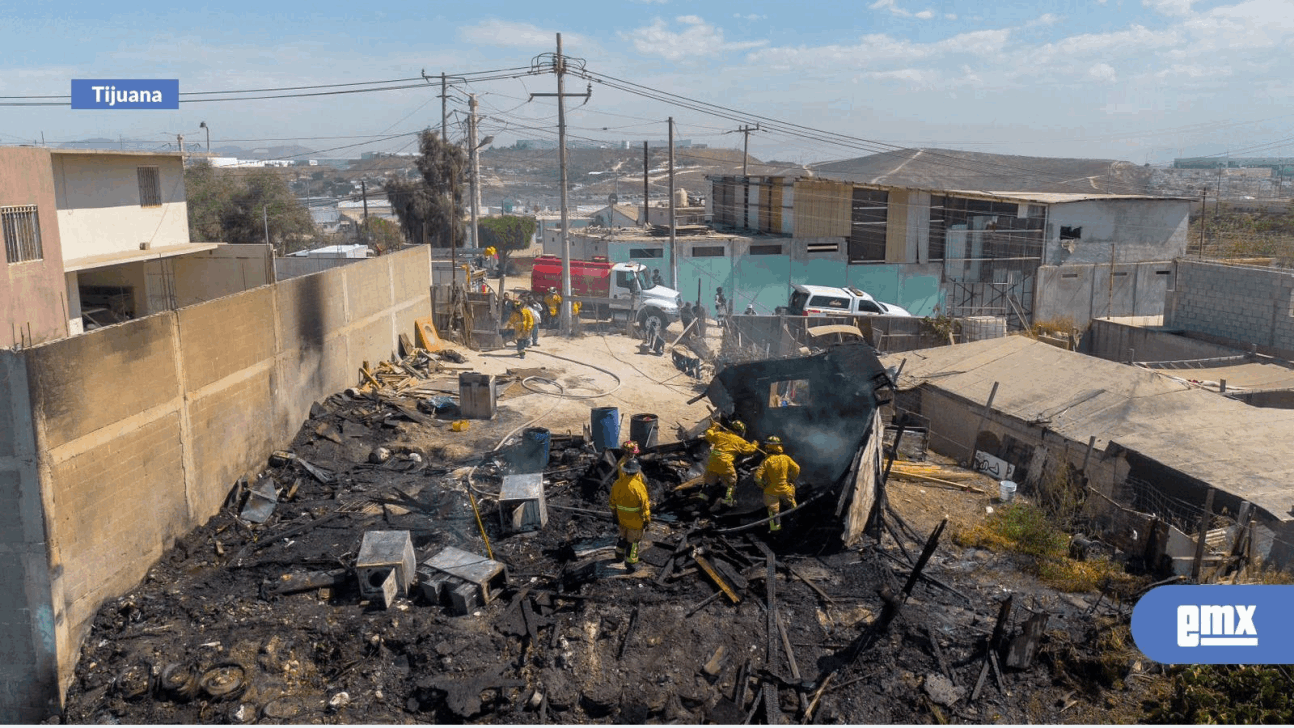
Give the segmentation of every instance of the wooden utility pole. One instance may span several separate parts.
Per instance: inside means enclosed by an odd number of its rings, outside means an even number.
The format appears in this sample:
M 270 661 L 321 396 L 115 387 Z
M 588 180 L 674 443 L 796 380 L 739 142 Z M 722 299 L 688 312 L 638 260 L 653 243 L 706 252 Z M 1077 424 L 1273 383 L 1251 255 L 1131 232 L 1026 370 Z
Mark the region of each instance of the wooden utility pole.
M 451 251 L 451 283 L 456 283 L 456 254 L 455 233 L 456 223 L 452 193 L 450 193 L 447 208 L 449 212 L 448 240 Z M 441 77 L 442 92 L 440 96 L 442 103 L 441 138 L 442 145 L 448 144 L 447 131 L 447 79 L 446 75 L 442 70 Z
M 473 248 L 480 248 L 478 223 L 479 215 L 479 153 L 477 141 L 477 113 L 478 103 L 475 94 L 469 94 L 469 113 L 468 142 L 470 154 L 471 171 L 470 186 L 470 235 Z M 451 261 L 453 268 L 452 279 L 455 284 L 457 275 L 456 254 Z
M 644 192 L 643 207 L 643 215 L 642 224 L 649 224 L 649 214 L 648 210 L 649 202 L 649 145 L 648 141 L 643 141 L 643 188 Z
M 746 126 L 724 133 L 743 133 L 744 137 L 743 150 L 743 158 L 742 177 L 748 176 L 748 149 L 749 137 L 751 132 L 761 130 L 758 122 L 754 127 Z
M 1205 229 L 1205 218 L 1207 210 L 1207 187 L 1203 187 L 1201 191 L 1202 196 L 1201 201 L 1200 230 L 1199 257 L 1204 258 Z
M 366 185 L 366 181 L 361 178 L 361 185 L 363 205 L 363 229 L 364 233 L 362 236 L 366 246 L 368 243 L 368 211 Z
M 674 125 L 673 118 L 669 116 L 668 123 L 669 127 L 668 131 L 669 201 L 669 243 L 671 259 L 671 284 L 677 291 L 678 285 L 678 259 L 676 239 L 675 163 L 674 142 Z

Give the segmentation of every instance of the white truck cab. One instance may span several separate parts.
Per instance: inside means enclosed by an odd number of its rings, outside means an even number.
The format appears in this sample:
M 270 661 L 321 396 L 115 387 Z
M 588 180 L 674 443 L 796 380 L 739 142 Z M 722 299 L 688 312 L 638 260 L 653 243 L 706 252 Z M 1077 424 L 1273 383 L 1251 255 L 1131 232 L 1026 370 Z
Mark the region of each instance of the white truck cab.
M 636 319 L 645 326 L 651 326 L 650 319 L 655 318 L 662 331 L 678 318 L 681 305 L 681 297 L 676 290 L 659 285 L 655 285 L 651 280 L 647 267 L 639 263 L 617 263 L 613 266 L 610 284 L 610 297 L 614 299 L 629 298 L 633 300 L 633 312 Z

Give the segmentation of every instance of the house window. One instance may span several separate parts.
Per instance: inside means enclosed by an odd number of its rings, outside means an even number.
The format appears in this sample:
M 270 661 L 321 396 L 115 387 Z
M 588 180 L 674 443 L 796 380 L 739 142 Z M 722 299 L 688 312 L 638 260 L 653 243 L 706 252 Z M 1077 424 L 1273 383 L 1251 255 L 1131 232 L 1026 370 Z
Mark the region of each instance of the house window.
M 693 246 L 691 250 L 692 257 L 725 257 L 724 246 Z
M 630 249 L 629 254 L 629 258 L 663 258 L 663 248 L 651 248 L 647 249 Z
M 1062 226 L 1060 230 L 1060 240 L 1077 240 L 1081 239 L 1082 227 L 1080 226 L 1075 227 L 1067 226 Z
M 12 264 L 43 259 L 43 255 L 37 211 L 36 205 L 0 207 L 0 228 L 2 228 L 7 262 Z
M 888 201 L 888 192 L 883 190 L 874 190 L 866 188 L 854 188 L 852 195 L 851 234 L 848 239 L 849 262 L 882 262 L 886 261 Z
M 160 175 L 158 166 L 143 166 L 137 168 L 140 200 L 141 207 L 152 207 L 161 206 Z
M 751 245 L 749 249 L 750 255 L 779 255 L 783 254 L 783 249 L 782 245 L 773 244 L 769 245 Z

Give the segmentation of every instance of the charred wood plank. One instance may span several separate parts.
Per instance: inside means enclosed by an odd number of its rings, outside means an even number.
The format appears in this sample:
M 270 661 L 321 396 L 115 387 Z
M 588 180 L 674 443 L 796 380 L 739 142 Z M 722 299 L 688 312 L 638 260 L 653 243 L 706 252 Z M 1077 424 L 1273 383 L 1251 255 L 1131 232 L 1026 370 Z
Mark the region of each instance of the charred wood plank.
M 957 682 L 954 674 L 948 665 L 942 650 L 937 639 L 933 628 L 927 627 L 927 635 L 930 641 L 932 647 L 932 651 L 936 659 L 938 665 L 943 674 L 947 677 L 954 687 L 957 687 Z
M 689 618 L 724 594 L 723 590 L 718 590 L 705 599 L 686 613 L 685 618 Z
M 639 619 L 639 605 L 635 604 L 629 620 L 625 635 L 617 653 L 617 660 L 621 659 L 633 634 Z
M 740 598 L 728 583 L 723 579 L 709 562 L 697 553 L 693 553 L 692 558 L 702 570 L 720 589 L 731 601 L 735 604 L 740 602 Z

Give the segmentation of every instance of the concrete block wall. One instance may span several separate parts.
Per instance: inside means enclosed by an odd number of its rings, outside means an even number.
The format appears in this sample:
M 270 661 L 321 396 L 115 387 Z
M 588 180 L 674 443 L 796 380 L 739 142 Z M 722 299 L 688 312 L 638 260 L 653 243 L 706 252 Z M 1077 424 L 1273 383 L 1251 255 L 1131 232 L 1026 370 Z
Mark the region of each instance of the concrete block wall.
M 0 664 L 0 720 L 26 722 L 44 719 L 70 683 L 81 641 L 101 603 L 128 591 L 178 537 L 216 513 L 236 479 L 260 471 L 270 450 L 288 444 L 314 401 L 355 383 L 359 362 L 386 359 L 396 351 L 398 333 L 412 333 L 414 318 L 430 315 L 430 260 L 427 248 L 418 248 L 133 321 L 20 352 L 0 351 L 0 514 L 0 562 L 11 567 L 0 572 L 7 600 L 0 600 L 0 644 L 10 645 L 11 670 Z
M 1242 266 L 1184 259 L 1180 259 L 1175 264 L 1174 287 L 1165 315 L 1164 326 L 1223 338 L 1243 344 L 1252 344 L 1282 350 L 1294 349 L 1294 270 Z
M 1130 325 L 1116 321 L 1095 319 L 1083 338 L 1079 349 L 1084 353 L 1111 361 L 1126 362 L 1130 352 L 1136 361 L 1175 361 L 1214 358 L 1241 355 L 1243 351 L 1179 335 L 1169 330 Z
M 1157 315 L 1163 314 L 1173 263 L 1166 261 L 1131 264 L 1115 264 L 1112 277 L 1109 264 L 1067 264 L 1060 266 L 1039 266 L 1034 308 L 1034 320 L 1041 321 L 1069 318 L 1079 327 L 1096 318 L 1108 316 Z

